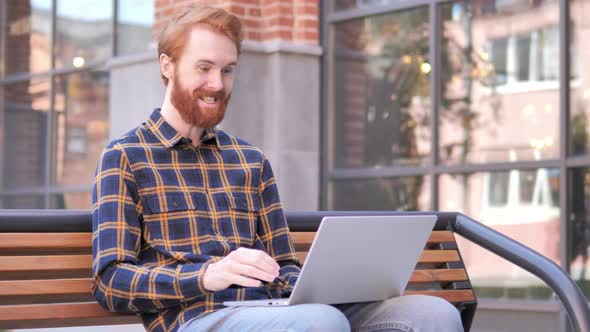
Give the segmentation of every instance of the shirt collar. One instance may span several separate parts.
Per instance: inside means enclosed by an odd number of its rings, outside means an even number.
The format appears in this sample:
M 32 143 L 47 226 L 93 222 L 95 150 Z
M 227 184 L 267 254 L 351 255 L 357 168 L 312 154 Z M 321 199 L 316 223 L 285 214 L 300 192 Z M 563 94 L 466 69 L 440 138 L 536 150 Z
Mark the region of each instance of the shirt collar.
M 161 142 L 165 146 L 169 148 L 181 143 L 181 142 L 184 137 L 179 133 L 169 124 L 163 118 L 160 113 L 160 109 L 156 107 L 147 121 L 146 126 Z M 219 141 L 217 138 L 217 134 L 218 130 L 215 128 L 206 128 L 201 137 L 200 144 L 214 140 L 216 144 L 219 148 Z

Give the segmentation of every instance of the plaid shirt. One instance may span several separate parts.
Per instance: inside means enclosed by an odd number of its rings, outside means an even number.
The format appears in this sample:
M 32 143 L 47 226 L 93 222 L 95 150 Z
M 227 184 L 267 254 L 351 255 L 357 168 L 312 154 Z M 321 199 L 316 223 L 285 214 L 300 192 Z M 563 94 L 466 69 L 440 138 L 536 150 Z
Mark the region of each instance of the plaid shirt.
M 175 331 L 188 320 L 223 308 L 222 302 L 228 300 L 264 299 L 268 296 L 283 297 L 290 293 L 298 275 L 300 266 L 287 228 L 274 177 L 269 163 L 260 150 L 217 129 L 206 130 L 197 148 L 185 143 L 181 135 L 163 120 L 157 108 L 147 122 L 107 146 L 98 163 L 93 191 L 93 292 L 99 303 L 111 311 L 139 313 L 147 331 Z M 210 292 L 203 287 L 203 274 L 208 264 L 219 260 L 239 247 L 263 249 L 281 265 L 279 278 L 263 287 L 247 288 L 232 286 L 222 291 Z

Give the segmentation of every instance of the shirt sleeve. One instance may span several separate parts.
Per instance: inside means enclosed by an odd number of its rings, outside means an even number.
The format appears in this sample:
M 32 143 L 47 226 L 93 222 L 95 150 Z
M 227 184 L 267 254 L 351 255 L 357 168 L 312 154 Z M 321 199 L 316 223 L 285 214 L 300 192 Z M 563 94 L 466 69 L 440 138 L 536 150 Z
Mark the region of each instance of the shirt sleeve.
M 265 158 L 263 158 L 259 190 L 261 205 L 257 235 L 264 245 L 268 254 L 276 260 L 280 267 L 279 277 L 274 282 L 267 284 L 267 288 L 270 290 L 273 297 L 285 297 L 289 295 L 299 275 L 301 266 L 292 241 L 280 200 L 277 185 L 269 161 Z
M 134 177 L 124 151 L 116 147 L 105 149 L 98 163 L 92 195 L 93 203 L 92 213 L 93 235 L 93 264 L 92 268 L 93 274 L 92 290 L 99 303 L 110 311 L 123 312 L 155 312 L 203 296 L 207 293 L 202 283 L 202 277 L 207 265 L 216 258 L 203 255 L 199 263 L 170 266 L 142 265 L 140 261 L 141 229 L 141 210 Z

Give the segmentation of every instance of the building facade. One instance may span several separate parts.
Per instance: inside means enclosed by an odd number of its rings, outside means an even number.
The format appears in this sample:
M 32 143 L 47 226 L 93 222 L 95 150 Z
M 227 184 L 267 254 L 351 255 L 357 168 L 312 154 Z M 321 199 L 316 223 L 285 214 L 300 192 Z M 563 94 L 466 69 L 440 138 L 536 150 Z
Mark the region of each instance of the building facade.
M 0 0 L 0 208 L 46 208 L 89 209 L 93 172 L 103 146 L 145 120 L 153 109 L 160 106 L 164 95 L 153 37 L 168 17 L 192 2 L 205 2 L 232 12 L 242 19 L 245 39 L 229 110 L 221 128 L 260 147 L 271 160 L 286 210 L 458 210 L 537 250 L 568 270 L 590 297 L 589 246 L 590 242 L 590 140 L 590 68 L 584 59 L 590 55 L 590 0 L 325 0 L 149 0 Z M 565 329 L 565 318 L 551 291 L 530 274 L 463 240 L 459 243 L 480 302 L 473 331 L 556 331 Z

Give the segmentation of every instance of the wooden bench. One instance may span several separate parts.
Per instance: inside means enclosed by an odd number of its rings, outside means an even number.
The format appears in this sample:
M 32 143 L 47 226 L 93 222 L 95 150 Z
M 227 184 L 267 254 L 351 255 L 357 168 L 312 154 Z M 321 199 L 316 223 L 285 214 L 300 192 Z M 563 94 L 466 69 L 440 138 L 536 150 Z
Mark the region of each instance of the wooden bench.
M 91 221 L 89 211 L 41 211 L 15 213 L 13 217 L 6 210 L 0 216 L 0 329 L 124 324 L 139 323 L 139 319 L 133 315 L 111 313 L 103 309 L 94 299 L 90 291 L 92 258 L 91 253 Z M 456 305 L 460 309 L 466 332 L 470 327 L 477 302 L 459 253 L 453 233 L 437 223 L 437 227 L 432 233 L 404 294 L 427 294 L 440 297 Z M 318 226 L 304 222 L 302 227 L 297 226 L 297 215 L 287 215 L 299 256 L 304 261 L 315 233 L 308 230 Z

